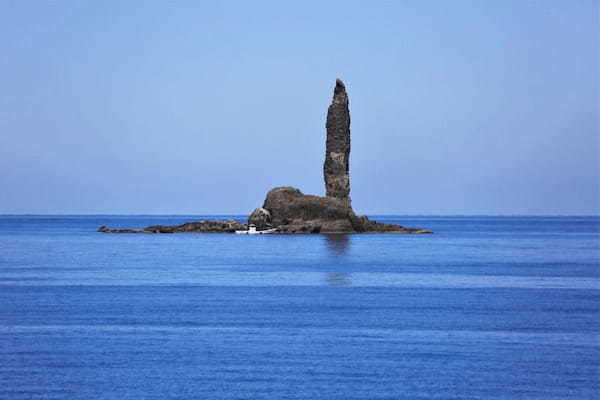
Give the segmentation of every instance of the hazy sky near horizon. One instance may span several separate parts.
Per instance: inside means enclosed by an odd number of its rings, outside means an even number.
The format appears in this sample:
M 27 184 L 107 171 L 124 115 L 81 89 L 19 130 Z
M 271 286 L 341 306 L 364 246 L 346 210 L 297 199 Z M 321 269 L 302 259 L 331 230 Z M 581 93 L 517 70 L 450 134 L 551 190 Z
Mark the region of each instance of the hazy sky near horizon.
M 364 214 L 600 214 L 599 1 L 304 1 L 300 2 L 96 1 L 4 1 L 0 2 L 0 188 L 0 213 L 135 214 L 246 214 L 261 204 L 268 189 L 289 184 L 311 194 L 324 194 L 322 171 L 325 141 L 325 118 L 336 76 L 344 79 L 349 93 L 352 123 L 351 194 L 355 211 Z

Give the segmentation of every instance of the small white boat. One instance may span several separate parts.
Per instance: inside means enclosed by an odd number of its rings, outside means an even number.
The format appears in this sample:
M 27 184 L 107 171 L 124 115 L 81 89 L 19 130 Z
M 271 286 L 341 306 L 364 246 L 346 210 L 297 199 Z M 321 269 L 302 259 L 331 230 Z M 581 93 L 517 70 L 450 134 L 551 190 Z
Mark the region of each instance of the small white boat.
M 276 232 L 277 228 L 268 229 L 264 230 L 257 230 L 255 225 L 251 224 L 250 226 L 249 224 L 249 229 L 244 231 L 240 230 L 239 231 L 235 231 L 236 234 L 271 234 Z

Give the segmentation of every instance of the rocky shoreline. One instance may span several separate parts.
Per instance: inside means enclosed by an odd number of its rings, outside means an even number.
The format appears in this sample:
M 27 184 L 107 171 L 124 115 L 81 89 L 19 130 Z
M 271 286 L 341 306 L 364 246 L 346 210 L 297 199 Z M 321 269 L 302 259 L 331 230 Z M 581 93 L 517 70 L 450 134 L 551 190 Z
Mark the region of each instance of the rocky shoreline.
M 179 225 L 157 225 L 149 226 L 139 230 L 131 229 L 110 229 L 105 226 L 101 226 L 97 231 L 103 233 L 114 233 L 123 234 L 128 233 L 137 234 L 178 233 L 235 233 L 236 230 L 247 230 L 250 225 L 234 220 L 203 220 L 201 221 L 189 222 Z M 325 228 L 316 221 L 309 223 L 291 223 L 277 227 L 276 234 L 314 234 L 318 233 L 329 234 L 372 233 L 418 234 L 428 234 L 433 232 L 428 230 L 419 228 L 406 228 L 400 225 L 394 224 L 386 224 L 370 220 L 366 217 L 359 217 L 364 221 L 368 221 L 365 225 L 365 229 L 361 231 L 356 231 L 340 230 Z
M 293 187 L 277 187 L 269 191 L 262 206 L 252 212 L 245 223 L 233 220 L 188 222 L 180 225 L 171 226 L 155 225 L 138 230 L 130 229 L 111 229 L 102 225 L 97 231 L 105 233 L 230 233 L 247 230 L 250 225 L 254 225 L 258 230 L 273 229 L 279 234 L 292 234 L 325 233 L 329 234 L 346 233 L 382 233 L 427 234 L 433 232 L 420 228 L 408 228 L 395 224 L 388 224 L 372 221 L 366 216 L 357 216 L 351 207 L 349 168 L 350 142 L 350 118 L 348 97 L 344 83 L 337 78 L 331 105 L 328 109 L 326 125 L 327 132 L 325 161 L 323 166 L 326 196 L 308 195 Z
M 101 226 L 98 230 L 98 232 L 107 233 L 233 233 L 237 230 L 246 230 L 249 225 L 233 220 L 226 220 L 222 221 L 211 220 L 207 221 L 188 222 L 180 225 L 157 225 L 149 226 L 139 230 L 131 229 L 110 229 L 105 226 Z

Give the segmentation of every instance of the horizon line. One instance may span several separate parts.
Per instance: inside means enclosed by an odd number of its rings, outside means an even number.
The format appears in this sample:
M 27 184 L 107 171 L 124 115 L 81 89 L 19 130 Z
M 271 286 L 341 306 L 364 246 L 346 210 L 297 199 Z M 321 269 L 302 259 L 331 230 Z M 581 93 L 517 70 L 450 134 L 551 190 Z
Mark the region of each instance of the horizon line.
M 172 214 L 148 213 L 134 214 L 118 213 L 114 214 L 104 213 L 56 213 L 52 214 L 46 213 L 0 213 L 0 217 L 37 216 L 117 216 L 140 217 L 148 216 L 149 217 L 180 217 L 189 216 L 216 217 L 220 216 L 247 217 L 247 214 L 225 213 L 191 214 L 192 213 Z M 600 213 L 594 214 L 585 213 L 563 214 L 526 214 L 518 213 L 512 214 L 508 213 L 490 214 L 425 214 L 411 214 L 369 213 L 362 215 L 370 216 L 387 217 L 385 216 L 396 217 L 600 217 Z

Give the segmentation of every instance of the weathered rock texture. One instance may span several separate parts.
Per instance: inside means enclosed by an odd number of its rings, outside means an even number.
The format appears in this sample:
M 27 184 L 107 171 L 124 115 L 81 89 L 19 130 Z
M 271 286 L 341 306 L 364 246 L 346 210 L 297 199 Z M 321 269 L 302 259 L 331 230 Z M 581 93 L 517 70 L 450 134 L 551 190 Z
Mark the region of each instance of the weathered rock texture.
M 360 217 L 356 216 L 350 207 L 346 206 L 341 200 L 331 197 L 324 197 L 304 194 L 298 189 L 291 187 L 278 187 L 269 191 L 262 208 L 268 211 L 272 218 L 272 225 L 278 228 L 279 233 L 358 233 L 379 232 L 402 233 L 431 233 L 425 230 L 405 228 L 395 224 L 385 224 L 369 220 L 366 216 Z
M 262 207 L 270 212 L 273 226 L 278 227 L 281 233 L 318 233 L 349 232 L 353 230 L 349 217 L 350 209 L 340 200 L 335 198 L 306 195 L 296 188 L 290 187 L 280 187 L 270 190 Z
M 99 228 L 99 232 L 112 233 L 164 233 L 197 232 L 203 233 L 214 232 L 233 232 L 247 229 L 249 224 L 253 224 L 260 230 L 275 227 L 279 233 L 365 233 L 373 232 L 400 233 L 432 233 L 424 229 L 413 229 L 394 224 L 386 224 L 369 220 L 366 216 L 358 217 L 352 209 L 350 195 L 349 165 L 350 145 L 350 117 L 348 105 L 348 97 L 344 83 L 337 78 L 332 102 L 328 110 L 326 125 L 327 136 L 324 169 L 324 176 L 326 193 L 325 197 L 304 194 L 298 189 L 291 187 L 278 187 L 269 191 L 262 207 L 255 209 L 248 218 L 248 225 L 233 220 L 225 221 L 208 221 L 192 222 L 174 226 L 150 226 L 141 230 L 123 229 L 110 229 L 104 226 Z
M 277 227 L 280 233 L 346 233 L 381 232 L 408 233 L 431 233 L 423 229 L 412 229 L 394 224 L 385 224 L 369 220 L 366 216 L 358 217 L 352 209 L 350 195 L 349 165 L 350 145 L 350 119 L 348 97 L 344 83 L 337 78 L 332 102 L 328 110 L 326 124 L 326 131 L 327 135 L 324 168 L 324 177 L 326 193 L 325 197 L 304 194 L 298 189 L 291 187 L 278 187 L 269 191 L 261 209 L 255 210 L 248 223 L 255 223 L 259 220 L 254 216 L 258 210 L 266 210 L 269 214 L 272 226 Z
M 326 189 L 326 196 L 338 199 L 347 207 L 351 207 L 349 171 L 350 139 L 350 123 L 349 102 L 344 83 L 339 79 L 337 79 L 332 102 L 328 109 L 326 124 L 327 137 L 326 140 L 326 149 L 324 167 L 324 177 Z
M 271 214 L 266 208 L 259 207 L 254 210 L 250 215 L 248 219 L 248 224 L 253 224 L 259 230 L 269 229 L 273 227 L 272 222 Z

